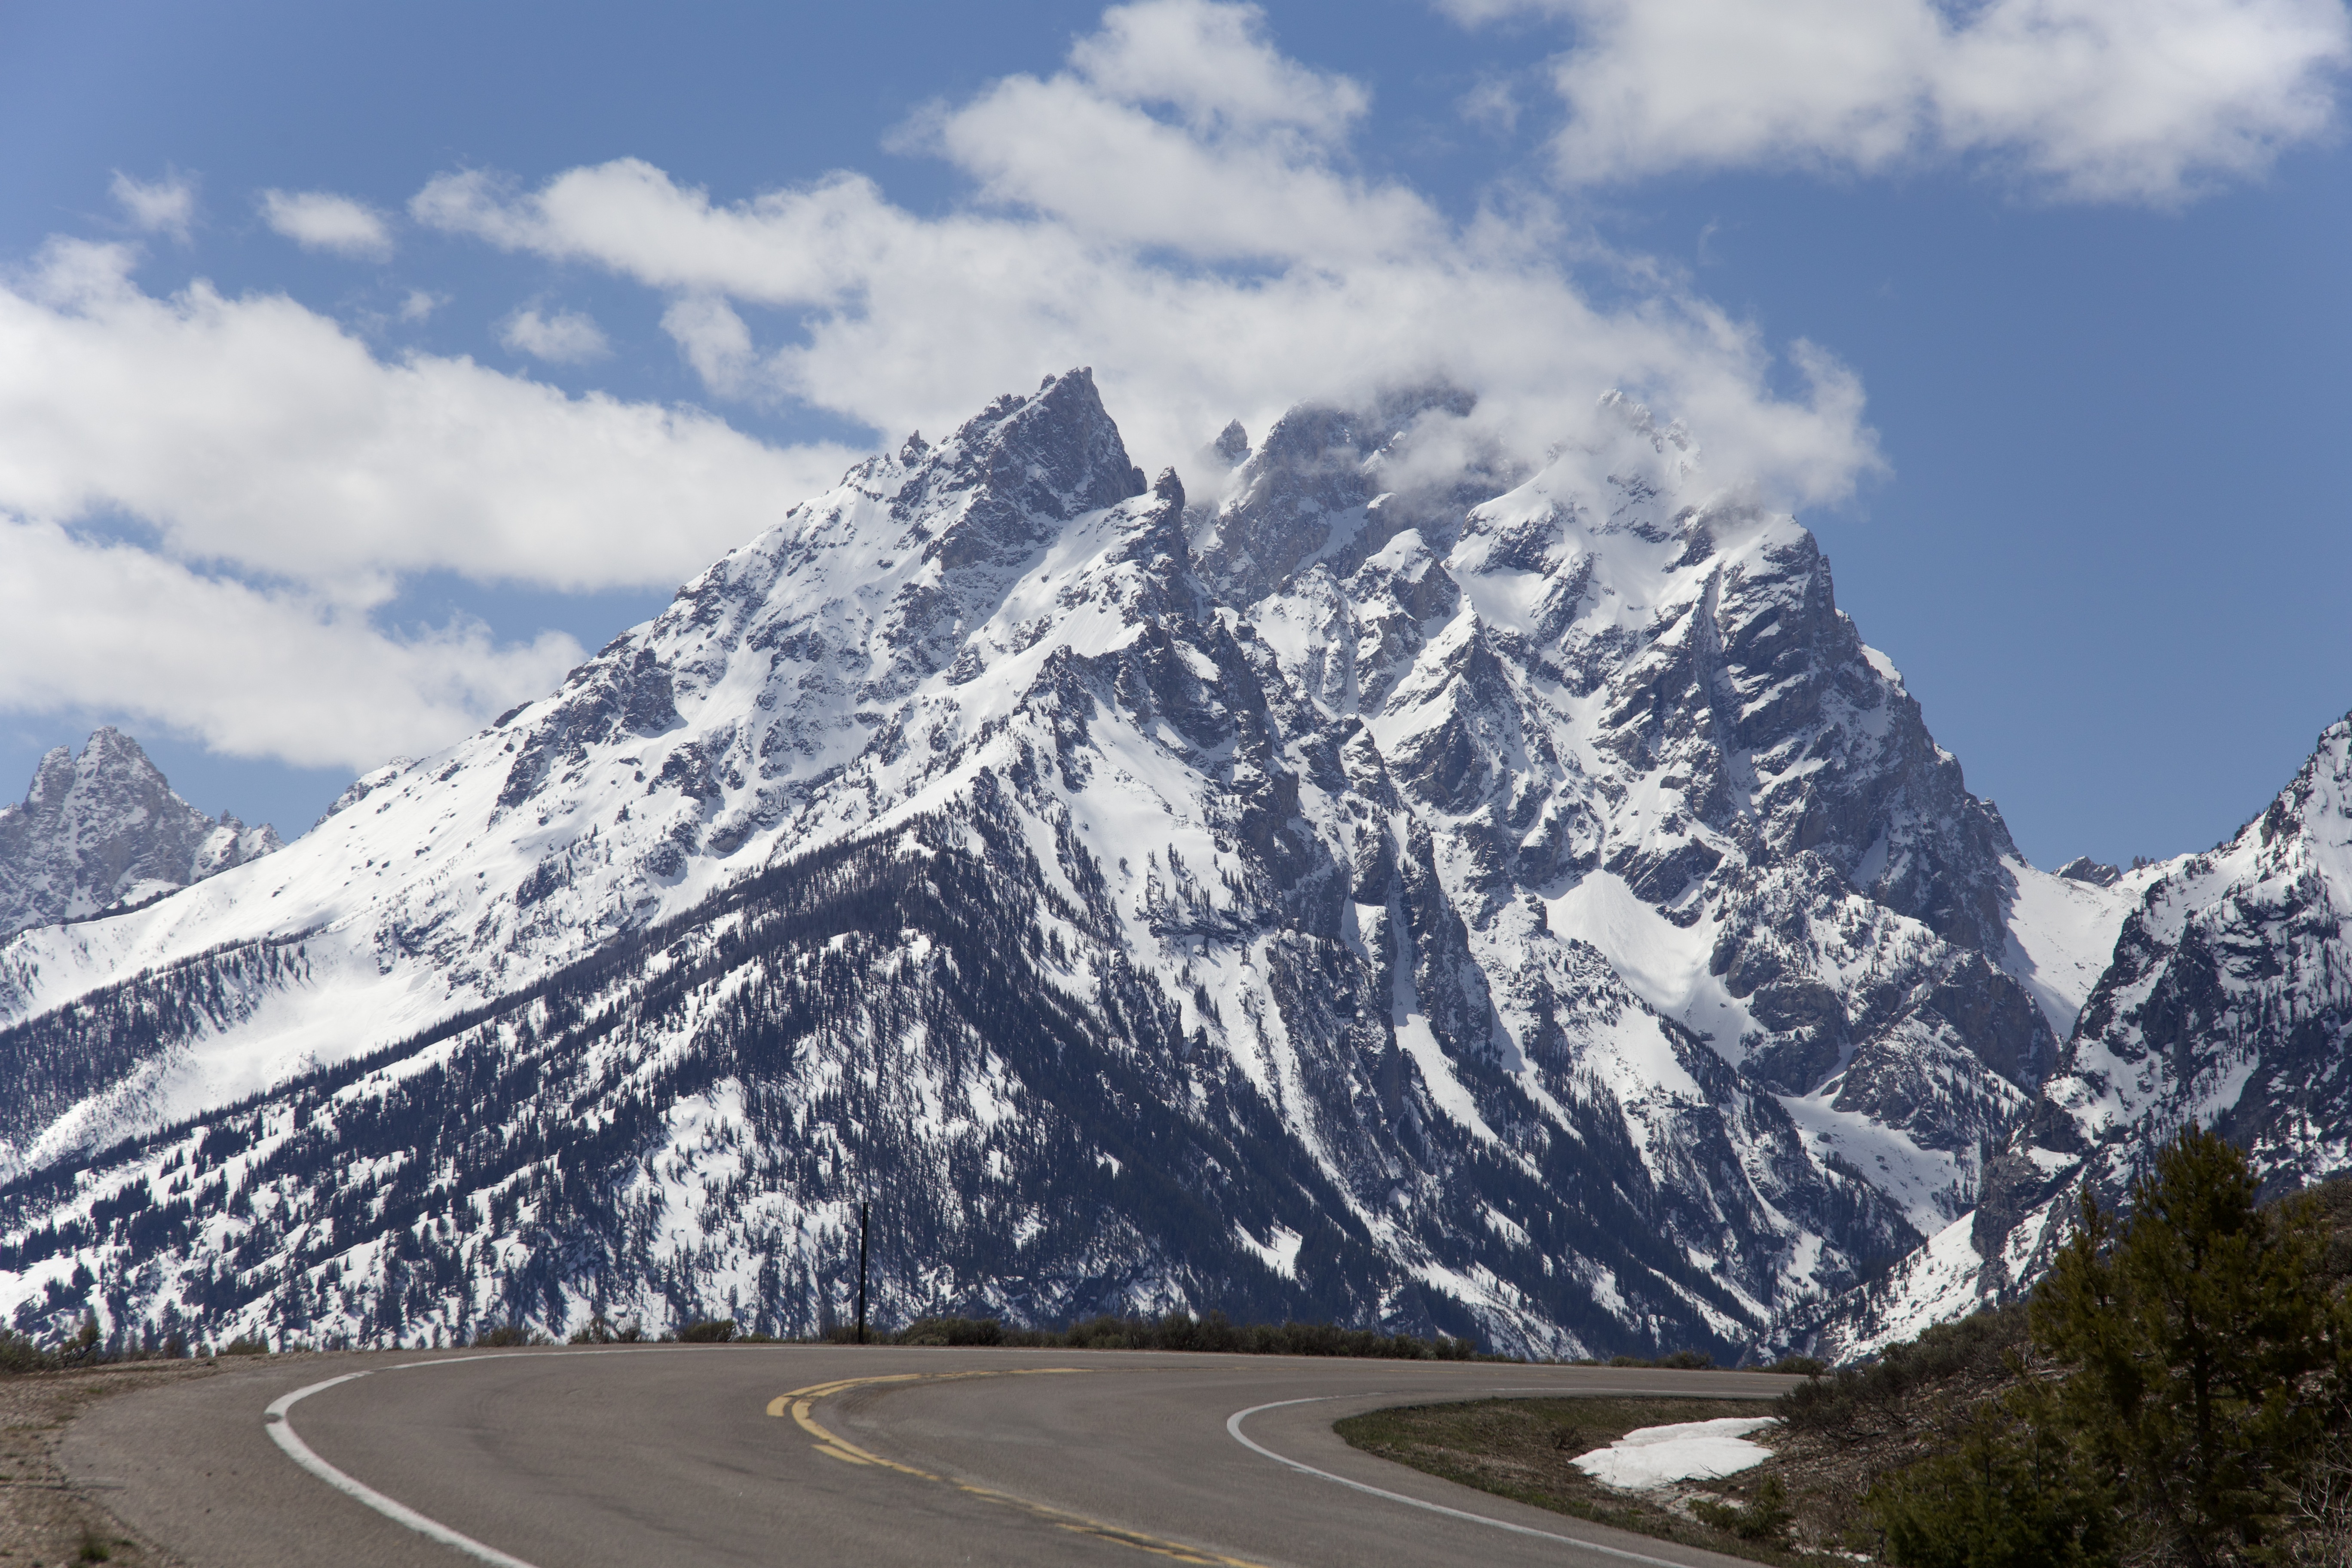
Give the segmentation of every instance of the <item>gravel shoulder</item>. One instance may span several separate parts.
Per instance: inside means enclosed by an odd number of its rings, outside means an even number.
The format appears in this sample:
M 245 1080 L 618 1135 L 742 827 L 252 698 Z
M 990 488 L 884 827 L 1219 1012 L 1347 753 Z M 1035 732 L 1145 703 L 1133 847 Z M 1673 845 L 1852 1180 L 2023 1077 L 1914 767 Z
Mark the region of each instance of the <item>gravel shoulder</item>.
M 101 1401 L 175 1383 L 211 1376 L 219 1369 L 211 1362 L 139 1362 L 79 1370 L 0 1374 L 0 1564 L 7 1568 L 66 1568 L 76 1564 L 107 1563 L 124 1568 L 165 1568 L 173 1559 L 113 1516 L 100 1489 L 70 1485 L 58 1460 L 58 1445 L 70 1424 Z

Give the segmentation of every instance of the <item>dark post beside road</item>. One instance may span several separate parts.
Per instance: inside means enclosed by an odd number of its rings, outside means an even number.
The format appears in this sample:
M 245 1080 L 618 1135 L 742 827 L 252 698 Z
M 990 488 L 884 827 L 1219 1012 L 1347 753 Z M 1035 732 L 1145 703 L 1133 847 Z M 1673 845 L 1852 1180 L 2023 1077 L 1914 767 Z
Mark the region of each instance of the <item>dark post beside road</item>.
M 860 1239 L 859 1269 L 856 1310 L 856 1341 L 861 1345 L 866 1344 L 867 1258 L 867 1240 L 870 1203 L 861 1200 L 860 1214 Z

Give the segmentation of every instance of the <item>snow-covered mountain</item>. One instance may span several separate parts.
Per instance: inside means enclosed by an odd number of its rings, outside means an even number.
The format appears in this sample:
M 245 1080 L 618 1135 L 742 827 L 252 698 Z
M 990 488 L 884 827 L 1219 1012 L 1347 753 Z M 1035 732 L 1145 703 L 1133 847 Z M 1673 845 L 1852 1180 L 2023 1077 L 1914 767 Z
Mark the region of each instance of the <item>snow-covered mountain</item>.
M 1205 1309 L 1338 1317 L 1561 1353 L 1741 1343 L 1964 1219 L 2050 1072 L 2144 882 L 2036 872 L 1931 736 L 1895 668 L 1835 606 L 1827 561 L 1801 525 L 1708 485 L 1682 434 L 1613 402 L 1614 437 L 1522 472 L 1469 438 L 1468 399 L 1444 387 L 1286 416 L 1256 447 L 1229 429 L 1196 507 L 1173 472 L 1147 483 L 1083 370 L 995 402 L 947 440 L 868 459 L 533 701 L 435 757 L 367 776 L 296 844 L 134 913 L 22 932 L 0 954 L 1 1131 L 0 1309 L 34 1329 L 94 1307 L 123 1331 L 254 1331 L 368 1344 L 457 1331 L 486 1319 L 729 1315 L 772 1331 L 811 1330 L 842 1310 L 856 1198 L 874 1196 L 885 1312 Z
M 79 759 L 62 746 L 43 757 L 23 804 L 0 806 L 0 937 L 31 926 L 80 919 L 108 908 L 141 903 L 269 853 L 281 846 L 273 826 L 248 827 L 226 812 L 216 822 L 177 795 L 134 740 L 108 726 L 94 732 Z
M 2114 1206 L 2167 1138 L 2190 1121 L 2213 1128 L 2247 1152 L 2270 1192 L 2294 1191 L 2352 1168 L 2352 716 L 2324 731 L 2311 757 L 2269 808 L 2216 849 L 2121 874 L 2112 882 L 2133 904 L 2055 1072 L 1986 1174 L 1979 1207 L 1870 1287 L 1822 1308 L 1797 1310 L 1775 1337 L 1843 1355 L 1863 1354 L 1932 1322 L 2018 1293 L 2042 1277 L 2066 1235 L 2084 1183 Z

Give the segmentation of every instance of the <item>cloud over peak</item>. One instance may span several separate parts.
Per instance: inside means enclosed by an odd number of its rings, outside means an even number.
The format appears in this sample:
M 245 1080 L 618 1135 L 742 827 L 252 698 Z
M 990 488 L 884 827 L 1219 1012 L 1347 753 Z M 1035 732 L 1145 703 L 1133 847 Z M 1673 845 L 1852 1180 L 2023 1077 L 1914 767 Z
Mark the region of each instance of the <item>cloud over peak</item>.
M 1254 8 L 1186 0 L 1149 0 L 1112 10 L 1052 76 L 1014 75 L 923 117 L 921 142 L 972 178 L 973 200 L 940 216 L 908 212 L 854 173 L 729 204 L 633 158 L 565 171 L 532 189 L 478 170 L 435 178 L 410 203 L 417 222 L 552 260 L 592 263 L 672 297 L 663 323 L 713 395 L 795 398 L 888 432 L 951 426 L 1005 387 L 1030 384 L 1044 367 L 1088 362 L 1146 466 L 1187 460 L 1234 416 L 1258 428 L 1292 403 L 1444 378 L 1476 389 L 1494 435 L 1530 453 L 1584 430 L 1602 393 L 1620 386 L 1701 429 L 1716 465 L 1790 501 L 1837 496 L 1878 461 L 1853 378 L 1816 350 L 1798 354 L 1799 395 L 1775 393 L 1771 353 L 1750 328 L 1654 275 L 1633 304 L 1597 306 L 1565 267 L 1559 216 L 1538 199 L 1455 224 L 1411 186 L 1353 173 L 1346 136 L 1369 100 L 1361 88 L 1280 55 Z M 761 341 L 785 311 L 795 324 L 782 341 Z

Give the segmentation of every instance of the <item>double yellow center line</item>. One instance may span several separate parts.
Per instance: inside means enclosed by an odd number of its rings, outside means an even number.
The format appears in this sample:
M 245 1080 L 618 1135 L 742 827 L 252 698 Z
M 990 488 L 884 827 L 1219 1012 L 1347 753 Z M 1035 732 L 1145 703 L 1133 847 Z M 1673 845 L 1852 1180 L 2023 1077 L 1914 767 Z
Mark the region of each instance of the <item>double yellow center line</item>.
M 791 1391 L 772 1400 L 765 1408 L 772 1417 L 789 1417 L 814 1438 L 816 1452 L 844 1463 L 889 1469 L 907 1476 L 948 1486 L 982 1500 L 1023 1511 L 1072 1532 L 1088 1535 L 1186 1563 L 1209 1565 L 1213 1568 L 1263 1568 L 1260 1564 L 1157 1538 L 1007 1493 L 940 1476 L 892 1460 L 838 1436 L 813 1418 L 812 1410 L 817 1401 L 863 1386 L 1004 1376 L 1076 1374 L 1087 1369 L 1064 1367 L 1008 1369 L 931 1373 L 909 1373 L 841 1379 Z

